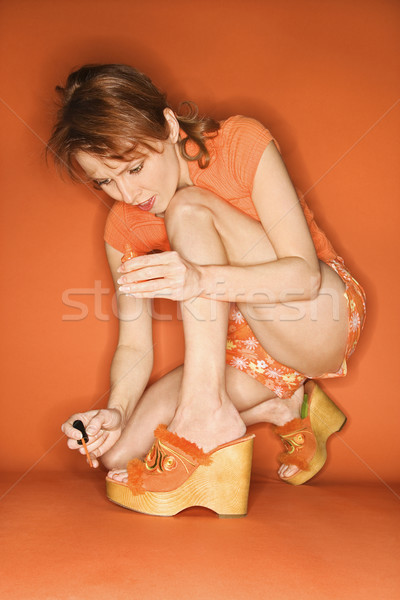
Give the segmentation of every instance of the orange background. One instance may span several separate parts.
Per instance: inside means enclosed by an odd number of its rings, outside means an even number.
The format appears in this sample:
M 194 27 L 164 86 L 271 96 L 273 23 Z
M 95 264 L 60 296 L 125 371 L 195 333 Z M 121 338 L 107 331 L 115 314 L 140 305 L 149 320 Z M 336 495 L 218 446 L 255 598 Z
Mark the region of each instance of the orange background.
M 171 103 L 193 98 L 202 112 L 221 118 L 240 113 L 260 119 L 278 140 L 294 183 L 303 191 L 319 222 L 357 279 L 365 286 L 368 298 L 367 325 L 345 379 L 325 381 L 322 385 L 348 416 L 348 425 L 332 443 L 328 469 L 321 476 L 327 481 L 398 480 L 399 448 L 397 442 L 399 415 L 398 386 L 399 280 L 398 276 L 399 156 L 399 104 L 398 73 L 400 4 L 387 0 L 284 0 L 175 1 L 82 0 L 78 2 L 41 0 L 0 2 L 2 61 L 0 82 L 1 148 L 1 218 L 2 284 L 1 304 L 2 348 L 2 433 L 0 439 L 1 469 L 21 475 L 34 464 L 36 469 L 87 472 L 84 459 L 67 450 L 58 427 L 72 412 L 106 405 L 110 364 L 117 337 L 117 323 L 111 312 L 112 286 L 101 239 L 109 202 L 84 187 L 62 180 L 44 162 L 43 151 L 54 117 L 54 85 L 63 83 L 71 68 L 90 62 L 125 62 L 147 72 L 158 86 L 168 91 Z M 179 363 L 183 355 L 180 327 L 174 320 L 155 323 L 157 340 L 154 379 Z M 253 476 L 257 478 L 275 477 L 277 445 L 267 425 L 258 425 Z M 62 303 L 63 293 L 69 289 L 93 289 L 97 280 L 107 292 L 96 302 L 93 293 L 70 296 L 88 307 L 86 319 L 66 320 L 80 311 Z M 160 309 L 167 317 L 174 309 L 165 302 Z

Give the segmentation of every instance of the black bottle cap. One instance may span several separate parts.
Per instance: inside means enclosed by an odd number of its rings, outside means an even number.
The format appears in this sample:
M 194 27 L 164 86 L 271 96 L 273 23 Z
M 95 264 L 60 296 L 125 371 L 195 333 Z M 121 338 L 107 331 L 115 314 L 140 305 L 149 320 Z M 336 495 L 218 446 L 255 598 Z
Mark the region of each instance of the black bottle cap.
M 88 444 L 89 438 L 86 432 L 83 422 L 80 420 L 75 420 L 73 423 L 73 427 L 78 430 L 82 433 L 82 437 L 86 444 L 87 442 Z M 81 440 L 77 440 L 78 445 L 82 445 L 82 441 Z

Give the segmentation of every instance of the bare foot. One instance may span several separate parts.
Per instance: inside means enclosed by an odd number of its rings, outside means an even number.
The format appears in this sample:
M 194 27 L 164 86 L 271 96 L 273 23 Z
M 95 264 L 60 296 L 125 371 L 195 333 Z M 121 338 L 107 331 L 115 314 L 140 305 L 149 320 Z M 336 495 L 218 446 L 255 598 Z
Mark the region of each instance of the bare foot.
M 302 405 L 304 397 L 304 386 L 299 387 L 288 401 L 287 406 L 289 410 L 289 417 L 278 425 L 283 425 L 291 420 L 296 418 L 300 418 L 301 405 Z M 297 466 L 293 465 L 289 465 L 281 464 L 278 470 L 278 475 L 283 479 L 289 478 L 301 470 Z
M 209 402 L 204 397 L 200 406 L 198 402 L 183 401 L 177 409 L 176 415 L 168 427 L 170 431 L 194 443 L 206 452 L 208 452 L 220 445 L 234 440 L 243 436 L 246 431 L 246 427 L 238 412 L 229 399 L 225 399 L 216 404 L 214 400 Z
M 294 465 L 281 465 L 279 469 L 278 470 L 278 475 L 283 479 L 288 478 L 292 476 L 297 473 L 300 469 Z
M 113 469 L 108 472 L 107 477 L 116 481 L 124 483 L 127 483 L 128 479 L 128 473 L 126 469 Z
M 222 444 L 242 437 L 246 431 L 246 426 L 238 412 L 229 400 L 222 402 L 218 408 L 206 410 L 206 400 L 202 406 L 200 414 L 196 412 L 189 402 L 181 403 L 173 420 L 168 427 L 169 430 L 186 439 L 195 443 L 206 452 L 210 451 Z M 245 421 L 248 425 L 258 422 L 269 422 L 279 426 L 300 417 L 300 411 L 303 400 L 304 390 L 302 385 L 288 400 L 276 399 L 269 400 L 247 411 L 252 417 Z M 127 469 L 113 469 L 108 472 L 108 477 L 120 482 L 127 483 L 128 478 Z M 295 465 L 281 465 L 277 474 L 283 479 L 290 477 L 300 470 Z

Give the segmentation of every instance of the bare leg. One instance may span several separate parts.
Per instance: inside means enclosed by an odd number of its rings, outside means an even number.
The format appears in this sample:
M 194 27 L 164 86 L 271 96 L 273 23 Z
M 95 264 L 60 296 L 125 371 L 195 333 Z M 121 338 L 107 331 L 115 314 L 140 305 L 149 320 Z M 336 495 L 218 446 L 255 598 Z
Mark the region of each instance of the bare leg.
M 196 443 L 207 450 L 242 435 L 245 425 L 264 420 L 281 424 L 272 413 L 282 411 L 282 402 L 263 386 L 245 375 L 249 383 L 259 385 L 265 397 L 258 397 L 253 406 L 242 405 L 243 398 L 238 400 L 230 388 L 225 389 L 225 345 L 227 321 L 227 304 L 219 301 L 214 308 L 209 300 L 200 298 L 183 305 L 186 351 L 184 376 L 181 382 L 176 413 L 176 394 L 170 402 L 164 395 L 162 411 L 166 418 L 157 419 L 154 427 L 161 421 L 168 423 L 171 430 Z M 320 293 L 316 300 L 281 304 L 265 309 L 255 305 L 240 306 L 256 336 L 271 356 L 281 362 L 307 374 L 311 379 L 325 372 L 335 372 L 342 362 L 347 336 L 347 310 L 344 294 L 344 284 L 337 274 L 325 264 L 321 264 L 322 282 Z M 276 260 L 276 255 L 260 224 L 210 193 L 196 188 L 180 190 L 166 213 L 166 224 L 171 245 L 184 257 L 196 264 L 254 264 Z M 296 410 L 285 422 L 299 415 L 299 398 L 294 397 L 292 403 Z M 110 457 L 109 466 L 122 463 Z M 293 308 L 302 316 L 293 320 Z M 125 432 L 118 443 L 121 447 L 126 439 Z M 144 450 L 136 446 L 136 455 L 142 455 Z M 152 440 L 152 436 L 145 444 L 147 450 Z M 248 387 L 249 397 L 256 392 Z M 145 441 L 139 437 L 138 445 Z
M 227 394 L 225 383 L 225 353 L 228 321 L 229 303 L 199 297 L 182 303 L 182 311 L 185 339 L 185 358 L 183 375 L 176 413 L 169 426 L 170 430 L 194 442 L 205 451 L 209 451 L 219 445 L 240 437 L 245 433 L 246 427 Z M 166 213 L 166 226 L 170 243 L 184 258 L 197 264 L 227 264 L 228 260 L 223 244 L 213 225 L 212 215 L 208 209 L 200 205 L 186 207 L 183 201 L 177 202 L 173 199 Z M 196 190 L 196 195 L 201 194 L 201 190 Z
M 227 330 L 228 303 L 212 301 L 206 298 L 197 298 L 182 305 L 185 336 L 185 366 L 176 414 L 170 425 L 171 430 L 194 442 L 207 451 L 222 443 L 232 440 L 243 434 L 245 425 L 226 393 L 225 384 L 225 345 Z M 313 301 L 279 303 L 272 307 L 253 304 L 239 305 L 260 343 L 275 359 L 312 377 L 337 370 L 341 364 L 347 339 L 347 311 L 343 282 L 331 268 L 321 264 L 322 284 L 319 296 Z M 171 202 L 166 213 L 166 226 L 171 246 L 185 258 L 195 264 L 241 264 L 246 265 L 276 260 L 276 255 L 260 223 L 243 214 L 209 192 L 196 188 L 186 188 L 179 191 Z
M 133 458 L 142 458 L 147 454 L 154 440 L 153 431 L 161 423 L 169 424 L 174 417 L 177 408 L 179 391 L 182 383 L 183 367 L 179 367 L 163 377 L 146 390 L 136 409 L 124 430 L 121 437 L 111 450 L 102 457 L 102 462 L 108 469 L 112 469 L 109 475 L 118 480 L 126 481 L 126 464 Z M 226 386 L 228 394 L 246 426 L 262 422 L 266 422 L 278 425 L 282 425 L 299 416 L 303 393 L 303 386 L 291 398 L 283 400 L 275 396 L 273 392 L 252 378 L 232 367 L 226 366 Z

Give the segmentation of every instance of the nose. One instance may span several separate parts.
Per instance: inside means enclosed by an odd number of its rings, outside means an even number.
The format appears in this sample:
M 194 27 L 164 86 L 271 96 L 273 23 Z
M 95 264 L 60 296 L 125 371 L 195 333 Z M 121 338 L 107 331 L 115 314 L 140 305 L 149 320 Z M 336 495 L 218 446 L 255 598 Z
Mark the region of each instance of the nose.
M 128 204 L 132 205 L 137 203 L 137 199 L 139 195 L 138 190 L 133 186 L 132 179 L 129 180 L 129 182 L 123 178 L 120 178 L 117 183 L 117 186 L 120 193 L 122 201 Z

